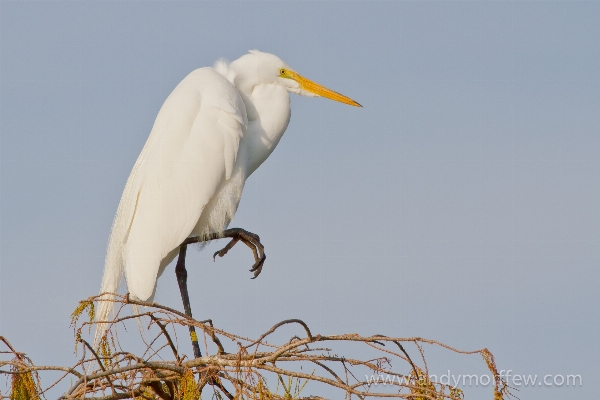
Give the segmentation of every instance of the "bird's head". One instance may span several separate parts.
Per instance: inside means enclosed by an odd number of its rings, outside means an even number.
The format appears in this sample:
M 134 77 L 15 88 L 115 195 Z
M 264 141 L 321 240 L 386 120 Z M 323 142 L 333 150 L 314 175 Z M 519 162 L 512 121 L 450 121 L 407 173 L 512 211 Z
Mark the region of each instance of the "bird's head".
M 362 107 L 359 103 L 345 96 L 303 77 L 294 70 L 286 63 L 278 57 L 272 54 L 261 52 L 257 50 L 251 50 L 250 52 L 231 63 L 230 67 L 235 73 L 236 86 L 254 86 L 260 84 L 273 84 L 285 88 L 288 92 L 304 96 L 315 97 L 323 97 L 353 106 Z

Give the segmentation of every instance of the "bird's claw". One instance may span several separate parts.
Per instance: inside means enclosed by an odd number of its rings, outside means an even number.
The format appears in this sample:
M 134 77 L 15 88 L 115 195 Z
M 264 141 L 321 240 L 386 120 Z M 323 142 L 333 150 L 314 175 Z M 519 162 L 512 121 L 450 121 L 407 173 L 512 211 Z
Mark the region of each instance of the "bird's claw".
M 227 252 L 222 252 L 222 250 L 220 250 L 216 252 L 213 255 L 213 262 L 216 261 L 216 256 L 219 255 L 219 257 L 223 257 L 226 253 Z
M 263 254 L 262 258 L 260 260 L 256 261 L 252 268 L 248 271 L 253 272 L 254 272 L 254 276 L 250 279 L 255 279 L 261 273 L 262 269 L 263 266 L 266 259 L 266 256 Z
M 260 241 L 259 236 L 253 233 L 237 228 L 239 229 L 232 229 L 229 235 L 232 239 L 225 247 L 213 254 L 213 261 L 215 261 L 217 256 L 222 257 L 227 254 L 230 249 L 239 241 L 241 241 L 249 247 L 253 252 L 255 262 L 249 272 L 254 272 L 254 277 L 250 279 L 256 278 L 261 273 L 266 257 L 264 253 L 264 247 Z

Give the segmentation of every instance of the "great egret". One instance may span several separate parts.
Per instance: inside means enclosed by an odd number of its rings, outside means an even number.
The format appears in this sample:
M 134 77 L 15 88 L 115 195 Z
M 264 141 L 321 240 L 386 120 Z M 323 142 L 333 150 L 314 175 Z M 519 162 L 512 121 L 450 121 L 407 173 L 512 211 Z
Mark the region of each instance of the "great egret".
M 124 272 L 130 298 L 143 302 L 152 301 L 158 279 L 168 264 L 180 253 L 176 271 L 186 314 L 191 315 L 186 283 L 185 252 L 188 243 L 228 237 L 233 240 L 216 255 L 223 256 L 239 240 L 252 248 L 256 261 L 251 270 L 256 277 L 261 271 L 265 258 L 263 249 L 258 236 L 240 229 L 226 230 L 236 211 L 246 179 L 262 164 L 275 148 L 287 127 L 290 117 L 290 93 L 315 97 L 320 96 L 361 108 L 357 102 L 303 77 L 275 55 L 254 50 L 231 63 L 218 60 L 214 67 L 196 69 L 184 78 L 168 97 L 159 112 L 149 137 L 135 164 L 124 189 L 113 224 L 107 251 L 101 293 L 116 293 Z M 107 321 L 113 307 L 113 301 L 101 301 L 97 311 L 97 321 Z M 107 324 L 100 323 L 96 331 L 96 345 L 103 336 Z M 195 357 L 200 356 L 195 334 L 191 331 Z M 113 296 L 104 294 L 103 299 L 112 300 Z

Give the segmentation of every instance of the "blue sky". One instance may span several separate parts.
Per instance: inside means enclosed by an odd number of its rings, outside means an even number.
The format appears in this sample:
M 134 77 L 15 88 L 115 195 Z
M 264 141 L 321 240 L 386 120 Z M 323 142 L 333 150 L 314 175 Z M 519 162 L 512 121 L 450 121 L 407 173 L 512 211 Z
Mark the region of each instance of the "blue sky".
M 582 374 L 584 386 L 520 388 L 519 398 L 554 399 L 591 397 L 598 374 L 600 223 L 600 2 L 60 2 L 0 2 L 0 333 L 39 364 L 73 363 L 69 316 L 79 300 L 98 292 L 108 234 L 123 186 L 164 99 L 185 75 L 222 57 L 233 60 L 253 48 L 277 54 L 303 75 L 359 101 L 363 110 L 322 99 L 293 97 L 291 125 L 271 158 L 249 179 L 233 225 L 259 233 L 269 255 L 260 279 L 250 281 L 251 254 L 241 247 L 213 264 L 209 251 L 189 253 L 191 303 L 197 318 L 211 318 L 220 326 L 252 337 L 283 318 L 301 318 L 320 333 L 356 332 L 433 338 L 463 349 L 490 348 L 500 368 L 523 374 Z M 443 372 L 484 373 L 482 363 L 432 352 L 429 361 Z M 181 308 L 174 273 L 169 268 L 159 282 L 157 302 Z

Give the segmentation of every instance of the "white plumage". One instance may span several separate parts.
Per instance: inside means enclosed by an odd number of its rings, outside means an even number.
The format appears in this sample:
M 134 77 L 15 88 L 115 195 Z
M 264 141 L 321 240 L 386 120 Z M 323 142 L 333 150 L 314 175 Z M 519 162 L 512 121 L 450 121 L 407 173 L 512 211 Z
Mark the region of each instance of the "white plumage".
M 252 51 L 230 64 L 218 60 L 214 68 L 201 68 L 190 73 L 173 91 L 160 109 L 149 137 L 129 176 L 114 221 L 109 241 L 101 292 L 116 293 L 124 273 L 130 297 L 143 301 L 151 300 L 155 293 L 157 279 L 178 253 L 179 245 L 188 237 L 203 236 L 226 229 L 237 209 L 245 181 L 273 151 L 287 127 L 290 117 L 290 100 L 288 92 L 310 96 L 319 95 L 349 104 L 359 106 L 354 101 L 303 78 L 275 55 Z M 106 321 L 112 309 L 112 302 L 101 302 L 96 314 L 98 321 Z M 96 343 L 104 332 L 105 324 L 100 324 L 96 334 Z

